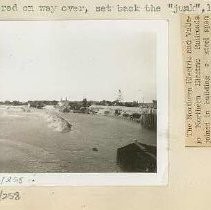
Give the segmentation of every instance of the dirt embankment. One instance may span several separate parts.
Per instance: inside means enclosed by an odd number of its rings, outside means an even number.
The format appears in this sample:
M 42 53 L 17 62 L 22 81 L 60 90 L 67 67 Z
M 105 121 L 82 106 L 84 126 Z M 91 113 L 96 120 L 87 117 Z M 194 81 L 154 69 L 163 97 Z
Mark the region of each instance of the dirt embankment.
M 49 127 L 54 129 L 55 131 L 62 132 L 67 132 L 71 131 L 72 125 L 72 124 L 62 117 L 57 113 L 49 112 L 48 111 L 45 115 L 45 117 Z

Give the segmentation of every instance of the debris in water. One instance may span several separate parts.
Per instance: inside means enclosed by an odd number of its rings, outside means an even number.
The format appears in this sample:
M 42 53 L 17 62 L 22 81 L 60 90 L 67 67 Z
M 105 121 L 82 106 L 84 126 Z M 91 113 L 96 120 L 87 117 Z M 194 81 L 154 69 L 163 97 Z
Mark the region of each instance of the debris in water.
M 94 147 L 93 149 L 92 147 L 92 151 L 98 151 L 98 148 Z

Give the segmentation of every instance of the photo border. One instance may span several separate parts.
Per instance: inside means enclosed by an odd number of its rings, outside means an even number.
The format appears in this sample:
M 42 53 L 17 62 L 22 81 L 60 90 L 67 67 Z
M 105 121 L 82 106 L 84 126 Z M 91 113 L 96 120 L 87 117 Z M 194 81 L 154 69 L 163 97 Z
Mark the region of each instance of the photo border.
M 26 186 L 63 186 L 67 185 L 72 186 L 153 186 L 166 185 L 168 182 L 168 20 L 164 19 L 157 20 L 153 19 L 140 19 L 136 20 L 131 19 L 127 20 L 105 20 L 108 21 L 147 21 L 145 22 L 152 21 L 157 22 L 156 26 L 150 29 L 150 24 L 145 23 L 145 28 L 152 32 L 156 32 L 156 78 L 157 108 L 157 173 L 88 173 L 0 173 L 0 180 L 2 186 L 19 186 L 17 185 Z M 21 182 L 7 182 L 5 181 L 7 177 L 17 180 L 21 180 Z M 104 20 L 67 20 L 70 21 L 106 21 Z

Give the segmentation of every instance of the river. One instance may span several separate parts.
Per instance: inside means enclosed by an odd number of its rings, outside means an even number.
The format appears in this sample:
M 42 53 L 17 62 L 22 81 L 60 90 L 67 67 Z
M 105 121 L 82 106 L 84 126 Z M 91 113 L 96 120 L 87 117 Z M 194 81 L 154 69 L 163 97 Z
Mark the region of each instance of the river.
M 62 117 L 72 124 L 72 130 L 69 132 L 59 132 L 49 127 L 45 117 L 45 110 L 34 110 L 30 112 L 25 112 L 20 109 L 7 109 L 1 106 L 0 111 L 0 172 L 9 173 L 25 173 L 32 172 L 36 173 L 57 172 L 121 172 L 116 162 L 116 154 L 117 148 L 124 146 L 136 140 L 148 144 L 156 145 L 156 132 L 141 127 L 141 125 L 135 122 L 98 115 L 94 115 L 74 113 L 61 113 Z

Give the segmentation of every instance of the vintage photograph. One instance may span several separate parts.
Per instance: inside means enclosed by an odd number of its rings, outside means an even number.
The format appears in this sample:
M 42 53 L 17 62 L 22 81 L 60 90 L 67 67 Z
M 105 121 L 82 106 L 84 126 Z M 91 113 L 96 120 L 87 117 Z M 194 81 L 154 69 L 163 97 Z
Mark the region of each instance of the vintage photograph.
M 133 172 L 144 173 L 157 173 L 158 134 L 159 130 L 158 124 L 159 120 L 159 100 L 157 96 L 157 77 L 158 73 L 157 60 L 157 31 L 152 29 L 156 26 L 156 21 L 111 21 L 107 20 L 97 21 L 60 21 L 50 22 L 28 21 L 0 22 L 0 41 L 0 173 L 7 173 L 129 173 Z

